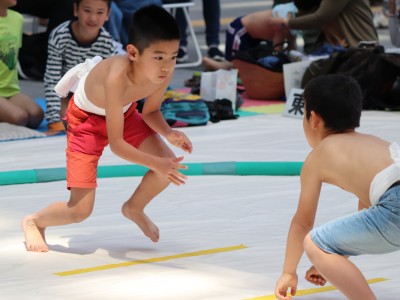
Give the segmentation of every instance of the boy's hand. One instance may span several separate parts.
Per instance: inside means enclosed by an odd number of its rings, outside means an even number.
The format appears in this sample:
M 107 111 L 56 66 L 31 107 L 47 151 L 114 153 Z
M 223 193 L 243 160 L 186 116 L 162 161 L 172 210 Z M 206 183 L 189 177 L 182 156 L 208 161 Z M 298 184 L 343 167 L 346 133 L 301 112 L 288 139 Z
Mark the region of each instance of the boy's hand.
M 178 169 L 188 169 L 188 167 L 179 163 L 180 162 L 185 158 L 183 157 L 180 157 L 176 158 L 160 158 L 156 167 L 155 166 L 155 171 L 156 171 L 168 179 L 174 184 L 178 186 L 182 184 L 185 184 L 185 181 L 188 177 L 178 171 L 180 170 Z
M 326 280 L 318 271 L 314 266 L 311 266 L 309 270 L 306 272 L 305 279 L 311 283 L 315 284 L 316 285 L 323 286 L 326 284 Z
M 188 137 L 182 132 L 175 130 L 171 130 L 166 137 L 169 142 L 173 145 L 189 153 L 191 153 L 193 149 L 192 146 L 192 145 Z
M 292 299 L 292 296 L 294 296 L 296 292 L 297 288 L 298 279 L 296 274 L 282 273 L 275 287 L 275 296 L 280 300 L 287 300 Z M 291 289 L 290 294 L 288 291 L 289 287 Z

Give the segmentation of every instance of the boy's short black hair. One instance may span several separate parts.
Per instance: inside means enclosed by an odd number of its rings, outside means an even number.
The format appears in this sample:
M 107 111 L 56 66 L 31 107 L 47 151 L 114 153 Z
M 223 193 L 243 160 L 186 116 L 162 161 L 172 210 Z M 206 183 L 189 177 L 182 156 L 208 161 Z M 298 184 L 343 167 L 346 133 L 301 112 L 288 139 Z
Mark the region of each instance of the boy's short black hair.
M 132 44 L 138 49 L 140 53 L 151 44 L 155 42 L 161 41 L 180 40 L 180 31 L 177 23 L 174 17 L 162 7 L 154 5 L 149 5 L 137 10 L 132 17 L 128 35 L 128 44 Z
M 362 93 L 359 84 L 353 77 L 340 74 L 331 74 L 317 77 L 310 81 L 305 87 L 304 94 L 306 119 L 309 119 L 312 111 L 319 115 L 324 121 L 326 129 L 336 132 L 343 132 L 349 129 L 353 129 L 359 127 L 362 108 Z
M 113 0 L 102 0 L 105 1 L 107 4 L 109 10 L 111 7 L 111 1 Z M 74 2 L 79 8 L 79 6 L 82 1 L 83 0 L 74 0 Z

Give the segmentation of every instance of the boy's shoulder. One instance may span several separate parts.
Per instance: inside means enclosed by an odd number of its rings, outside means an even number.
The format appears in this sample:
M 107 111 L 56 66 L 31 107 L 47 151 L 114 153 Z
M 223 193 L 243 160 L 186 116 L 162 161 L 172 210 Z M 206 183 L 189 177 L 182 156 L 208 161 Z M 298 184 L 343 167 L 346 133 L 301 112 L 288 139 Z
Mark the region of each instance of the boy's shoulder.
M 130 63 L 128 58 L 127 55 L 121 55 L 117 54 L 106 58 L 102 60 L 99 64 L 101 66 L 95 71 L 99 74 L 110 79 L 112 78 L 116 78 L 120 76 L 125 76 L 127 71 L 124 70 L 128 70 L 128 66 Z
M 388 147 L 389 143 L 375 135 L 353 131 L 352 132 L 331 134 L 322 140 L 311 152 L 316 160 L 321 160 L 321 163 L 328 162 L 338 161 L 342 158 L 355 157 L 369 153 L 371 149 L 376 149 Z
M 108 39 L 114 40 L 113 39 L 110 33 L 103 27 L 101 27 L 100 30 L 100 36 L 102 36 Z
M 313 159 L 311 161 L 316 161 L 323 164 L 329 160 L 329 157 L 333 156 L 334 157 L 342 154 L 348 149 L 353 147 L 354 140 L 357 139 L 357 135 L 355 135 L 348 133 L 338 133 L 334 134 L 331 134 L 321 140 L 313 149 L 308 156 Z
M 71 33 L 70 32 L 70 25 L 71 21 L 69 20 L 60 24 L 51 31 L 49 39 L 51 40 L 54 39 L 62 37 L 66 37 L 65 36 L 66 33 L 70 38 Z

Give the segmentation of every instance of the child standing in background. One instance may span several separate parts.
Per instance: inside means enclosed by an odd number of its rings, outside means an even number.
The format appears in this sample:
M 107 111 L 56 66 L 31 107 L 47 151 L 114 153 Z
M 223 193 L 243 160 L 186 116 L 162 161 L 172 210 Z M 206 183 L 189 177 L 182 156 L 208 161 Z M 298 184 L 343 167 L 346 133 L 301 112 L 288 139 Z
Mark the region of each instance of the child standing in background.
M 110 35 L 103 27 L 104 23 L 109 19 L 111 0 L 74 0 L 74 14 L 76 19 L 62 23 L 51 32 L 48 45 L 48 55 L 44 80 L 46 104 L 46 112 L 45 116 L 48 124 L 48 134 L 56 134 L 65 130 L 64 124 L 60 119 L 64 117 L 70 95 L 60 100 L 53 88 L 67 71 L 76 65 L 83 62 L 87 59 L 96 56 L 106 58 L 117 53 L 114 42 Z
M 5 122 L 16 125 L 25 126 L 31 128 L 37 128 L 43 119 L 43 111 L 37 103 L 30 97 L 20 92 L 17 67 L 19 49 L 22 44 L 22 39 L 23 19 L 22 15 L 8 8 L 16 5 L 16 0 L 0 0 L 0 122 Z

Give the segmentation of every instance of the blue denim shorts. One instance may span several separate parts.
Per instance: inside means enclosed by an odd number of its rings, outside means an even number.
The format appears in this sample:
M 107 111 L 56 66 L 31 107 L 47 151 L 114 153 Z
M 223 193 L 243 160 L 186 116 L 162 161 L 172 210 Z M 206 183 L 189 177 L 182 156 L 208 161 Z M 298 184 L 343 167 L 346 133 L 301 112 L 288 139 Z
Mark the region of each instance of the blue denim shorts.
M 380 254 L 392 252 L 400 250 L 400 184 L 387 190 L 379 200 L 377 205 L 371 207 L 329 222 L 310 231 L 310 235 L 313 241 L 319 248 L 328 253 L 333 253 L 345 256 L 353 256 L 365 254 Z

